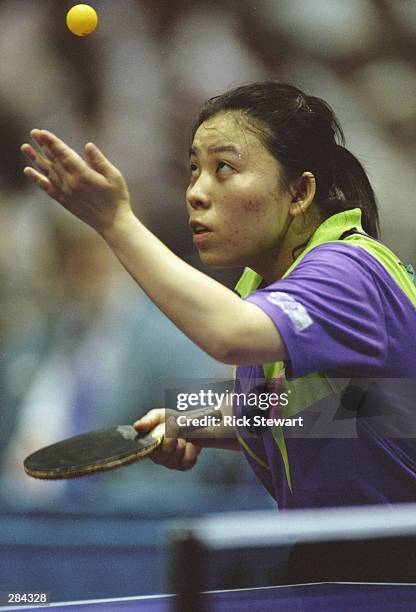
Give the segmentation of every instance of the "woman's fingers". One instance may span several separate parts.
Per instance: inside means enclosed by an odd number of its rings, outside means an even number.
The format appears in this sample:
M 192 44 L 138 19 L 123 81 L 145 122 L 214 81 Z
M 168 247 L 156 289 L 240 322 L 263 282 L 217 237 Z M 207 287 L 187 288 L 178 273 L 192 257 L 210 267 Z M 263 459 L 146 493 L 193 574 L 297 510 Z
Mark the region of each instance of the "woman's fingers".
M 59 189 L 57 189 L 51 180 L 32 167 L 28 166 L 23 169 L 24 174 L 51 197 L 61 203 L 61 193 Z
M 150 457 L 154 462 L 169 468 L 174 468 L 180 464 L 185 448 L 187 442 L 183 439 L 167 439 L 165 438 L 161 446 L 157 448 L 153 454 Z
M 29 144 L 27 142 L 21 146 L 21 150 L 27 157 L 36 167 L 38 169 L 42 172 L 47 176 L 50 170 L 50 162 Z
M 51 184 L 55 186 L 55 192 L 59 193 L 59 188 L 67 184 L 69 176 L 75 173 L 75 168 L 69 171 L 61 164 L 61 159 L 51 148 L 47 135 L 44 130 L 35 129 L 31 131 L 32 137 L 41 150 L 39 151 L 31 145 L 26 143 L 21 146 L 21 150 L 25 154 L 38 170 L 45 174 Z M 35 182 L 44 189 L 47 184 L 37 178 Z M 35 179 L 36 175 L 27 173 L 30 178 Z M 74 151 L 75 156 L 77 155 Z
M 164 409 L 152 409 L 146 414 L 134 423 L 134 428 L 140 432 L 147 432 L 163 423 L 167 426 L 166 435 L 161 445 L 156 448 L 148 457 L 155 463 L 171 469 L 182 470 L 188 470 L 194 466 L 201 451 L 201 447 L 195 444 L 177 436 L 178 430 L 175 417 L 176 412 Z
M 42 176 L 38 174 L 25 171 L 26 176 L 30 178 L 50 195 L 55 194 L 51 197 L 56 197 L 60 191 L 56 188 L 64 183 L 64 172 L 61 170 L 48 159 L 32 146 L 26 143 L 21 146 L 22 151 L 34 165 L 36 169 L 42 173 Z M 48 178 L 48 182 L 41 179 L 43 178 Z M 51 188 L 55 186 L 55 190 Z M 60 170 L 61 176 L 59 173 Z
M 55 135 L 47 130 L 32 130 L 31 135 L 44 152 L 49 161 L 53 164 L 57 164 L 57 171 L 60 176 L 65 173 L 80 174 L 91 168 L 108 179 L 120 173 L 118 171 L 104 155 L 97 146 L 90 142 L 85 145 L 85 154 L 87 162 L 65 143 Z
M 77 153 L 56 136 L 47 130 L 41 130 L 35 129 L 31 131 L 32 137 L 42 150 L 51 163 L 59 165 L 65 171 L 71 173 L 76 173 L 82 171 L 86 165 L 84 161 Z
M 174 469 L 183 471 L 191 469 L 196 463 L 198 456 L 202 448 L 181 438 L 177 439 L 172 439 L 168 440 L 166 439 L 161 447 L 158 447 L 149 457 L 157 464 L 162 465 L 170 469 Z
M 201 451 L 202 447 L 190 442 L 187 442 L 185 448 L 184 454 L 182 460 L 182 469 L 187 470 L 194 466 Z
M 166 416 L 166 409 L 162 408 L 154 408 L 148 412 L 135 422 L 132 426 L 139 432 L 147 432 L 154 428 L 160 423 L 164 423 Z
M 85 145 L 84 149 L 86 158 L 89 165 L 96 171 L 100 174 L 109 179 L 111 179 L 119 175 L 119 171 L 115 167 L 104 155 L 98 147 L 94 144 L 90 142 Z
M 85 149 L 85 159 L 81 157 L 60 139 L 52 133 L 46 130 L 33 129 L 31 133 L 35 146 L 27 144 L 22 145 L 22 150 L 29 158 L 35 167 L 31 170 L 26 167 L 25 174 L 51 197 L 57 201 L 74 215 L 101 233 L 107 228 L 112 226 L 121 210 L 130 210 L 130 199 L 127 186 L 121 174 L 104 156 L 95 145 L 89 142 Z
M 49 194 L 52 185 L 50 181 L 46 176 L 32 167 L 28 166 L 23 169 L 24 174 L 31 180 L 47 193 Z
M 26 143 L 22 145 L 21 149 L 35 166 L 39 170 L 45 174 L 57 188 L 60 183 L 64 186 L 73 184 L 73 180 L 86 179 L 97 182 L 101 185 L 105 184 L 102 178 L 107 179 L 106 184 L 125 188 L 122 177 L 119 171 L 104 155 L 96 145 L 90 142 L 86 144 L 84 149 L 85 155 L 85 160 L 57 136 L 47 130 L 33 129 L 30 134 L 41 151 Z

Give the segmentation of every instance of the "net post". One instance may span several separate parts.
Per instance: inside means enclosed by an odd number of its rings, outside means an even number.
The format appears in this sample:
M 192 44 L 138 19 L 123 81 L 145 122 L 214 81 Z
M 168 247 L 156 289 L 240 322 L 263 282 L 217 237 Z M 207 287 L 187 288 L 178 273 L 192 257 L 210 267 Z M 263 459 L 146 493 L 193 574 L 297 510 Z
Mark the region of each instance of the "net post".
M 185 530 L 176 533 L 170 544 L 171 553 L 170 582 L 170 591 L 176 595 L 174 601 L 174 612 L 208 612 L 202 595 L 204 579 L 204 548 L 202 544 L 191 530 Z

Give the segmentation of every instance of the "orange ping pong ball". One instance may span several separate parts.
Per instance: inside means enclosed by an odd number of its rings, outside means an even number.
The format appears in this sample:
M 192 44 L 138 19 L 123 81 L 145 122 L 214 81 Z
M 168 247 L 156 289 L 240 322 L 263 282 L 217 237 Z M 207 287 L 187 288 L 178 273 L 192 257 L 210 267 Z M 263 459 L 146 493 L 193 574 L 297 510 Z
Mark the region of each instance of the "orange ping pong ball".
M 91 34 L 96 29 L 98 22 L 98 16 L 95 10 L 92 6 L 85 4 L 79 4 L 72 7 L 68 12 L 66 16 L 66 23 L 68 28 L 74 35 L 82 37 Z

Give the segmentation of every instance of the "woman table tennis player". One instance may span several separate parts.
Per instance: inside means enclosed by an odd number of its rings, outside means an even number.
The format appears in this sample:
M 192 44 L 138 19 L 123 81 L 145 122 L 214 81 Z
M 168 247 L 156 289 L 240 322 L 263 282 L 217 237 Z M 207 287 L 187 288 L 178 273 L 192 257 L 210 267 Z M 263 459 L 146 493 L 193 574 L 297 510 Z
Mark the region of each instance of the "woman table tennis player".
M 210 266 L 246 267 L 235 293 L 179 259 L 142 224 L 132 211 L 128 189 L 121 174 L 92 142 L 85 145 L 84 159 L 48 130 L 31 131 L 37 147 L 25 143 L 21 148 L 34 165 L 24 169 L 26 176 L 81 220 L 95 229 L 150 298 L 187 336 L 216 360 L 237 365 L 236 378 L 243 390 L 253 379 L 276 379 L 283 388 L 295 381 L 316 374 L 324 386 L 330 375 L 345 378 L 414 378 L 416 374 L 416 290 L 411 276 L 392 252 L 378 242 L 378 212 L 373 190 L 359 161 L 343 145 L 343 133 L 329 105 L 289 84 L 266 82 L 242 86 L 205 102 L 193 130 L 190 157 L 190 182 L 185 197 L 193 239 L 203 262 Z M 280 428 L 267 427 L 253 433 L 239 427 L 233 440 L 219 439 L 205 444 L 242 450 L 265 487 L 275 497 L 281 509 L 400 502 L 416 500 L 416 444 L 414 438 L 384 437 L 370 430 L 355 438 L 285 438 Z M 170 468 L 189 469 L 195 464 L 203 442 L 170 438 L 153 453 L 153 460 Z M 135 424 L 137 430 L 148 431 L 165 418 L 163 410 L 152 410 Z M 310 396 L 298 401 L 291 414 L 306 415 L 317 398 Z M 234 406 L 236 414 L 244 414 L 245 406 Z

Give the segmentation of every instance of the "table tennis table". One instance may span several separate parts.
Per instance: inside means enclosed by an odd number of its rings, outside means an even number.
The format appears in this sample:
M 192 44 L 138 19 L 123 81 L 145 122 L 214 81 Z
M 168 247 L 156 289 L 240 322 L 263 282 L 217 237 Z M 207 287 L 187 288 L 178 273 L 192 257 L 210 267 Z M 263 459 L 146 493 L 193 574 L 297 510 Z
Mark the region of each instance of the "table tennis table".
M 377 611 L 381 610 L 389 612 L 416 610 L 416 584 L 318 583 L 302 585 L 280 586 L 207 592 L 200 595 L 206 612 L 275 612 L 281 610 L 285 612 L 320 612 L 331 611 L 342 612 L 351 610 L 363 612 Z M 0 611 L 45 609 L 49 612 L 108 612 L 112 611 L 129 612 L 173 612 L 176 608 L 175 595 L 154 595 L 113 599 L 53 603 L 45 606 L 18 606 L 0 607 Z
M 170 543 L 169 577 L 166 581 L 166 591 L 176 595 L 150 595 L 112 599 L 101 599 L 53 603 L 42 606 L 17 605 L 0 607 L 0 611 L 13 610 L 45 609 L 60 612 L 107 612 L 111 611 L 134 612 L 273 612 L 281 610 L 285 612 L 334 611 L 416 611 L 416 503 L 386 507 L 352 508 L 282 512 L 229 513 L 176 521 L 167 530 L 167 539 Z M 282 553 L 296 544 L 307 545 L 312 553 L 311 558 L 319 568 L 323 560 L 318 547 L 314 557 L 314 547 L 326 542 L 342 547 L 344 543 L 357 542 L 364 553 L 371 541 L 394 542 L 405 551 L 401 563 L 393 558 L 392 573 L 398 578 L 383 578 L 377 574 L 382 558 L 374 558 L 375 578 L 342 578 L 326 577 L 322 579 L 304 580 L 302 576 L 283 582 L 279 566 L 284 560 Z M 381 548 L 381 557 L 389 558 L 390 547 Z M 279 570 L 272 575 L 265 571 L 270 564 L 272 571 Z M 226 577 L 233 579 L 224 583 Z M 353 574 L 354 563 L 349 573 Z

